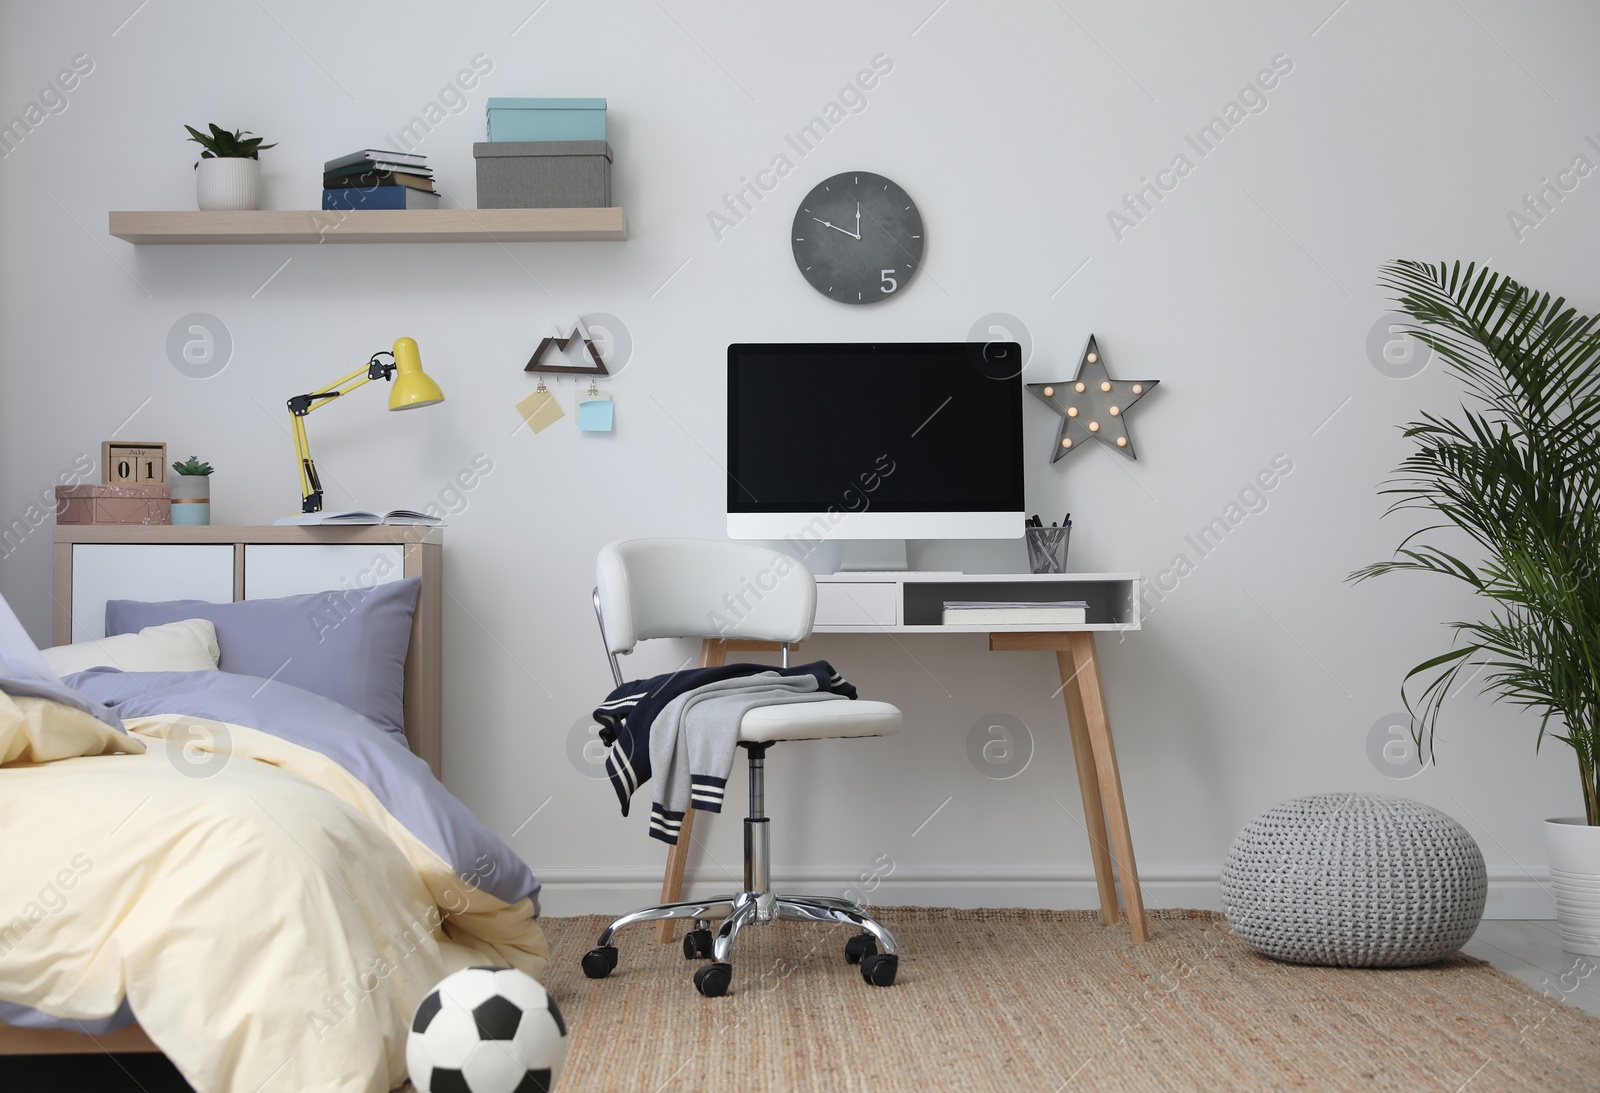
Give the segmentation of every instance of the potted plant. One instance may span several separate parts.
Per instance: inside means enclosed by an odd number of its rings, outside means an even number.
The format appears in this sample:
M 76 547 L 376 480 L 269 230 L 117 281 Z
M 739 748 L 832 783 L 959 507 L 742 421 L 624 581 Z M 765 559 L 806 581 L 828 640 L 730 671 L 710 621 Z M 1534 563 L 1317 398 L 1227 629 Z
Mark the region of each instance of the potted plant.
M 1451 418 L 1425 413 L 1403 429 L 1417 445 L 1382 492 L 1395 498 L 1387 512 L 1421 510 L 1426 526 L 1403 538 L 1393 558 L 1352 573 L 1354 581 L 1405 569 L 1433 573 L 1463 582 L 1486 601 L 1483 618 L 1449 623 L 1456 646 L 1414 667 L 1401 684 L 1417 745 L 1432 748 L 1439 711 L 1459 678 L 1463 686 L 1479 674 L 1483 691 L 1540 715 L 1537 745 L 1550 736 L 1571 747 L 1581 782 L 1583 816 L 1547 819 L 1545 828 L 1563 946 L 1569 952 L 1600 956 L 1600 577 L 1600 322 L 1486 267 L 1399 262 L 1383 267 L 1379 285 L 1395 291 L 1401 311 L 1416 321 L 1406 332 L 1431 347 L 1449 370 L 1463 381 L 1470 399 Z M 1415 708 L 1405 690 L 1415 679 L 1420 687 Z
M 248 131 L 238 130 L 230 133 L 212 122 L 209 136 L 185 124 L 190 140 L 202 146 L 201 160 L 196 162 L 198 207 L 203 210 L 257 210 L 261 204 L 259 151 L 277 146 L 263 143 L 263 138 L 249 136 Z
M 172 468 L 177 474 L 171 481 L 172 513 L 171 517 L 173 525 L 209 525 L 209 477 L 214 471 L 210 463 L 200 461 L 193 455 L 185 461 L 172 463 Z

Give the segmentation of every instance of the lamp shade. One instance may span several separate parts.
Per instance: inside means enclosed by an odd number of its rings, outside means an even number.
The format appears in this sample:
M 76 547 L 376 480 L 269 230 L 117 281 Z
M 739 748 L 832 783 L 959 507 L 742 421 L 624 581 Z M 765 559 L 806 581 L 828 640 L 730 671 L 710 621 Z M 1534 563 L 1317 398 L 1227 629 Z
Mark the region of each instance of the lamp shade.
M 437 383 L 422 370 L 418 346 L 414 339 L 407 337 L 394 341 L 392 353 L 396 364 L 396 374 L 392 384 L 388 407 L 392 411 L 412 409 L 436 404 L 443 401 L 445 396 Z

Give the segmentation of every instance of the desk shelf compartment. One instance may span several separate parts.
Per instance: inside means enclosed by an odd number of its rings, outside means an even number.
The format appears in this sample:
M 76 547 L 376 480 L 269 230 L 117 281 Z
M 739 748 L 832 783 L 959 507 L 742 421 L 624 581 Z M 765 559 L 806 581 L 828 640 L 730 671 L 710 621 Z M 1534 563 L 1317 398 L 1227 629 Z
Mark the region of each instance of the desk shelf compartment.
M 990 632 L 1000 630 L 1029 630 L 1029 626 L 941 626 L 944 601 L 981 599 L 1025 604 L 1078 598 L 1087 602 L 1086 627 L 1122 627 L 1138 624 L 1130 583 L 1126 581 L 1099 581 L 1039 582 L 1031 581 L 1026 583 L 988 582 L 978 586 L 957 582 L 907 582 L 904 587 L 903 624 L 909 626 L 931 626 L 943 631 L 955 629 Z M 1055 625 L 1032 629 L 1059 629 Z
M 908 572 L 903 575 L 837 573 L 818 576 L 818 604 L 815 633 L 1013 633 L 1085 631 L 1119 631 L 1140 628 L 1140 576 L 1134 573 L 1026 574 L 957 574 Z M 1031 603 L 1077 598 L 1088 602 L 1087 623 L 1076 625 L 942 625 L 943 604 L 947 600 L 992 600 Z

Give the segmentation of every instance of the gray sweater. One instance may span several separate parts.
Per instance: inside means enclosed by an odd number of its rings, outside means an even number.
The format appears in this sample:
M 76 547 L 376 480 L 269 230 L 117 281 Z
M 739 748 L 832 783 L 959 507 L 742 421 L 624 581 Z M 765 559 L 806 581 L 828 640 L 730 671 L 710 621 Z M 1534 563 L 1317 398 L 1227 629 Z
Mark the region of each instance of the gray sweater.
M 736 754 L 739 726 L 746 713 L 754 707 L 800 702 L 839 701 L 838 695 L 818 691 L 818 681 L 810 675 L 782 676 L 775 672 L 762 673 L 712 682 L 681 694 L 666 705 L 654 720 L 649 742 L 651 766 L 656 776 L 649 834 L 662 841 L 675 845 L 687 807 L 720 813 L 726 784 Z

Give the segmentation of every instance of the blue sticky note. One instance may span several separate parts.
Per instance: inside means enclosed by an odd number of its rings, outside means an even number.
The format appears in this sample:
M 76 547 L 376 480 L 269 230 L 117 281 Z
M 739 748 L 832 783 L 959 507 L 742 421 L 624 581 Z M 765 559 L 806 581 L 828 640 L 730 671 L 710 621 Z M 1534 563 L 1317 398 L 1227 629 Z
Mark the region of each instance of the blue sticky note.
M 614 403 L 608 398 L 599 399 L 591 398 L 579 401 L 577 418 L 580 431 L 609 432 L 613 430 L 614 416 Z

